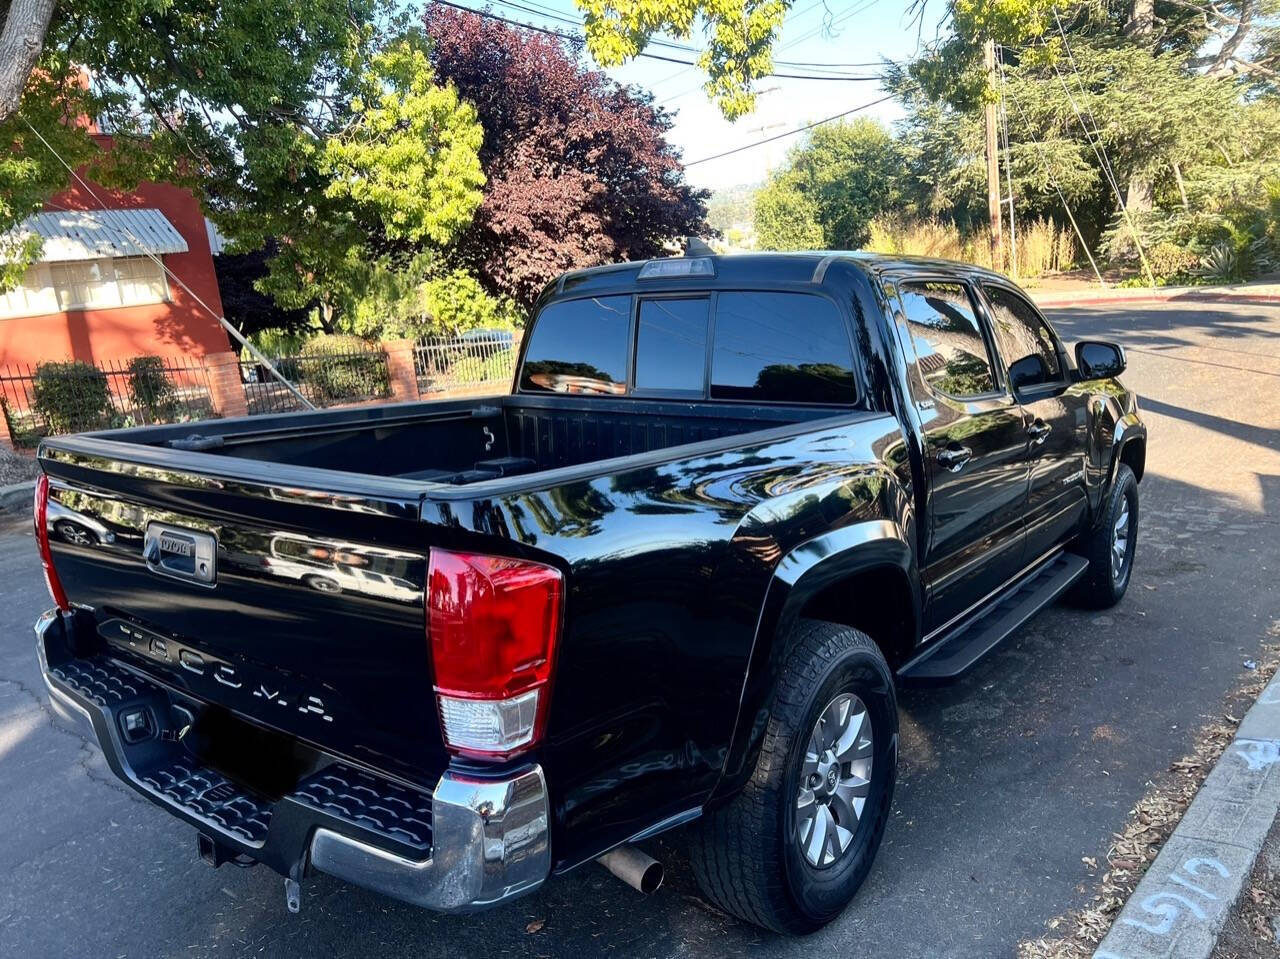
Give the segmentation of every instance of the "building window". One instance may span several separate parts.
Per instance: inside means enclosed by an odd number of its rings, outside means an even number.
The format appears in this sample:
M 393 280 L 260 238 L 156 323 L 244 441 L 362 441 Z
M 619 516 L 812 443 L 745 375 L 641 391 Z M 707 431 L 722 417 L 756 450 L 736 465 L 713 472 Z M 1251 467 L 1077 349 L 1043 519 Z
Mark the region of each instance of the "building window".
M 43 264 L 39 264 L 30 268 L 16 287 L 0 295 L 0 318 L 7 318 L 33 316 L 58 312 L 59 308 L 57 298 L 51 283 L 49 267 Z
M 103 309 L 165 302 L 169 297 L 163 266 L 149 256 L 37 264 L 30 268 L 16 288 L 0 296 L 0 318 L 24 317 L 77 309 Z
M 168 299 L 168 293 L 164 271 L 160 263 L 149 257 L 136 257 L 118 258 L 110 261 L 114 266 L 115 278 L 119 291 L 121 305 L 136 305 L 162 302 Z

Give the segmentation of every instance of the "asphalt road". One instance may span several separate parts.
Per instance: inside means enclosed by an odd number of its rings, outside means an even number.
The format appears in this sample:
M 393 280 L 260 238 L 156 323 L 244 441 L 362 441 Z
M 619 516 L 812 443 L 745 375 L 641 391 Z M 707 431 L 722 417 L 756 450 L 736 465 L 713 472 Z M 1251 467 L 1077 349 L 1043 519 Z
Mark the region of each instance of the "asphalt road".
M 1124 341 L 1151 433 L 1136 570 L 1127 600 L 1104 615 L 1057 607 L 1043 613 L 963 681 L 940 690 L 908 692 L 902 696 L 903 760 L 893 816 L 876 867 L 851 909 L 808 941 L 784 940 L 726 918 L 702 905 L 675 834 L 648 846 L 668 864 L 668 883 L 645 899 L 592 865 L 550 882 L 541 892 L 479 917 L 436 917 L 322 877 L 306 883 L 301 915 L 286 913 L 281 879 L 265 869 L 208 868 L 196 860 L 193 833 L 113 781 L 95 750 L 50 722 L 28 631 L 46 600 L 30 535 L 14 526 L 0 540 L 0 956 L 47 957 L 364 956 L 728 956 L 739 955 L 1010 956 L 1019 940 L 1043 934 L 1046 920 L 1087 900 L 1093 887 L 1083 857 L 1101 857 L 1145 785 L 1188 749 L 1198 725 L 1217 710 L 1280 613 L 1280 309 L 1258 306 L 1061 310 L 1054 314 L 1066 338 L 1109 337 Z

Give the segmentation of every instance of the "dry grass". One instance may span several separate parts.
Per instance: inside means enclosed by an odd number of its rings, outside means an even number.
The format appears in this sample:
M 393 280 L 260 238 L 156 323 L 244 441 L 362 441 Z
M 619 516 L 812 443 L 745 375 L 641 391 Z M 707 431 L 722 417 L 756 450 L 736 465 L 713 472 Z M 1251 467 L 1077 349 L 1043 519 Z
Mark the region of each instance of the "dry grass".
M 1232 740 L 1241 718 L 1280 665 L 1280 621 L 1271 624 L 1256 670 L 1231 696 L 1231 706 L 1221 717 L 1207 724 L 1193 739 L 1196 750 L 1171 765 L 1167 777 L 1150 789 L 1134 808 L 1122 832 L 1114 835 L 1097 891 L 1089 905 L 1082 910 L 1057 917 L 1047 924 L 1054 934 L 1018 945 L 1018 959 L 1087 959 L 1106 934 L 1123 905 L 1179 821 L 1209 772 Z
M 950 222 L 935 219 L 920 220 L 881 218 L 871 222 L 871 238 L 866 249 L 876 252 L 943 258 L 1004 270 L 1007 265 L 994 263 L 989 229 L 981 229 L 965 236 Z M 1017 276 L 1022 277 L 1037 277 L 1068 270 L 1072 267 L 1076 254 L 1076 245 L 1069 229 L 1061 228 L 1052 220 L 1042 219 L 1019 225 L 1017 233 Z

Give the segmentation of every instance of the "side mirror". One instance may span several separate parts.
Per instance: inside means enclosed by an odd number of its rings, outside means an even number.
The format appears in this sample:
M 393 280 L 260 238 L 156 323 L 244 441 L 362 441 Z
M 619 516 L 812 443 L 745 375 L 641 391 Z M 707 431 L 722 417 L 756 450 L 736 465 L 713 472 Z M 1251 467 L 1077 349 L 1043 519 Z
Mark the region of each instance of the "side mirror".
M 1009 366 L 1009 376 L 1010 384 L 1015 391 L 1049 382 L 1050 378 L 1049 370 L 1041 354 L 1035 353 L 1023 357 Z
M 1127 363 L 1123 348 L 1117 344 L 1103 341 L 1081 341 L 1075 347 L 1076 364 L 1082 379 L 1099 379 L 1116 377 L 1126 369 Z

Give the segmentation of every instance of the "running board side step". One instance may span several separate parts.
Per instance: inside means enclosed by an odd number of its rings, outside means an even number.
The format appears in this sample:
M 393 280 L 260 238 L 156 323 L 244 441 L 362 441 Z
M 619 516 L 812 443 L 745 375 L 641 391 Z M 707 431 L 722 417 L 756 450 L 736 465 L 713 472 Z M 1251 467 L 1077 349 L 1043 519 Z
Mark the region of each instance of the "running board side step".
M 903 683 L 925 685 L 945 682 L 959 677 L 1033 616 L 1056 599 L 1084 574 L 1089 562 L 1076 554 L 1063 552 L 1048 561 L 996 597 L 992 603 L 969 618 L 950 633 L 929 644 L 925 650 L 902 666 L 896 674 Z

